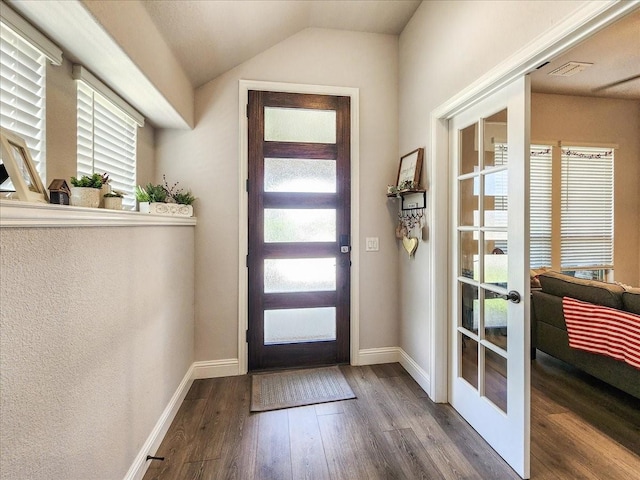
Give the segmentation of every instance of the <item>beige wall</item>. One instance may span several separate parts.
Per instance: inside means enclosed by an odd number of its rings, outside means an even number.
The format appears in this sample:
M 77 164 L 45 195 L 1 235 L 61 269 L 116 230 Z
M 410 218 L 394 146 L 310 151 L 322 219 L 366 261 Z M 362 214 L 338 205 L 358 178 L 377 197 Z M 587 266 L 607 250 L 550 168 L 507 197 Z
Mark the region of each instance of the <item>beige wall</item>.
M 399 43 L 400 86 L 399 111 L 399 152 L 406 152 L 418 146 L 426 146 L 427 153 L 422 183 L 429 188 L 433 165 L 430 156 L 430 112 L 560 21 L 584 5 L 586 1 L 559 1 L 555 2 L 521 1 L 515 2 L 493 1 L 453 2 L 430 1 L 422 3 L 401 35 Z M 429 333 L 432 321 L 447 322 L 446 318 L 431 319 L 429 293 L 433 282 L 445 285 L 446 278 L 433 278 L 432 267 L 429 260 L 432 244 L 428 240 L 419 247 L 414 260 L 410 260 L 402 251 L 398 251 L 401 313 L 400 346 L 428 373 L 430 369 Z M 446 205 L 434 205 L 428 197 L 428 208 L 447 209 Z M 450 253 L 444 251 L 434 253 L 440 256 Z
M 614 252 L 615 280 L 632 285 L 640 285 L 638 270 L 640 262 L 640 190 L 637 185 L 640 178 L 640 102 L 636 101 L 543 94 L 532 94 L 531 141 L 556 141 L 598 144 L 616 144 L 620 147 L 615 151 L 614 172 L 615 195 L 614 202 Z
M 43 478 L 54 480 L 122 479 L 194 360 L 194 227 L 111 227 L 91 228 L 1 229 L 0 234 L 0 343 L 0 446 L 0 470 L 3 479 Z M 53 178 L 68 178 L 76 173 L 76 90 L 68 61 L 59 67 L 47 66 L 47 187 Z M 138 180 L 141 184 L 154 178 L 154 129 L 149 126 L 139 130 L 138 155 Z
M 360 88 L 360 212 L 359 221 L 361 241 L 368 236 L 380 236 L 380 252 L 360 253 L 360 297 L 351 300 L 360 304 L 360 348 L 396 346 L 398 342 L 398 293 L 395 227 L 387 209 L 386 185 L 395 179 L 398 159 L 397 128 L 397 55 L 398 39 L 394 36 L 316 29 L 306 29 L 196 90 L 196 128 L 192 131 L 162 130 L 157 135 L 157 175 L 164 173 L 190 187 L 199 199 L 196 204 L 198 223 L 196 230 L 196 359 L 203 360 L 237 358 L 238 326 L 238 245 L 247 242 L 238 236 L 239 220 L 238 80 L 242 79 L 353 87 Z
M 110 227 L 106 228 L 3 228 L 0 237 L 0 299 L 0 364 L 1 368 L 0 471 L 5 479 L 89 480 L 123 478 L 193 361 L 194 227 Z

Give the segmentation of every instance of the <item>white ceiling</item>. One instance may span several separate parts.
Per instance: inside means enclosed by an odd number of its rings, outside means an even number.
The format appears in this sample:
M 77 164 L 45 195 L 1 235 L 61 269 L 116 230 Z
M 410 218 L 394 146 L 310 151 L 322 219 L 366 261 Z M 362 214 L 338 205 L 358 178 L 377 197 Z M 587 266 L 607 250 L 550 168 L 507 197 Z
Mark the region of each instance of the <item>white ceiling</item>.
M 420 4 L 422 0 L 368 0 L 364 1 L 322 0 L 295 1 L 291 0 L 238 0 L 232 1 L 193 0 L 171 1 L 141 0 L 152 20 L 183 67 L 194 88 L 201 85 L 282 41 L 288 37 L 308 27 L 315 27 L 399 35 Z
M 603 87 L 640 75 L 640 8 L 610 26 L 600 31 L 572 49 L 555 58 L 548 64 L 531 74 L 532 91 L 537 92 L 640 100 L 640 78 L 607 88 Z M 568 77 L 551 76 L 547 74 L 570 61 L 592 63 L 591 67 L 575 75 Z

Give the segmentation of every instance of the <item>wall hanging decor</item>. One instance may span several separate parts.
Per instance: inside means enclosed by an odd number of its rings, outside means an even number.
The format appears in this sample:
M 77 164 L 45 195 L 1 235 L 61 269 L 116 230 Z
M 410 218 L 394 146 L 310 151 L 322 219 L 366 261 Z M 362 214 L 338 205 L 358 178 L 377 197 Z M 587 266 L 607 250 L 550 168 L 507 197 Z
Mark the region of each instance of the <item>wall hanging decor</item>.
M 401 199 L 398 209 L 398 222 L 396 228 L 396 238 L 402 241 L 403 246 L 410 256 L 414 255 L 419 243 L 418 237 L 415 232 L 422 229 L 425 225 L 426 191 L 420 187 L 420 177 L 424 154 L 424 148 L 419 148 L 401 157 L 395 185 L 388 185 L 386 194 L 389 199 Z

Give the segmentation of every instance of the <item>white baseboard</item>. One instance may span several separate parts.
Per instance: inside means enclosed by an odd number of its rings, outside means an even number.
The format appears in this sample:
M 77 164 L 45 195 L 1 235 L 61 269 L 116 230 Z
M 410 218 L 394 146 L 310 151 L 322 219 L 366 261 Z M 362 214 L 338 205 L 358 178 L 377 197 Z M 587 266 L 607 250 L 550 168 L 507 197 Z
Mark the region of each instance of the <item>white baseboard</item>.
M 376 348 L 360 350 L 358 353 L 358 361 L 357 365 L 370 365 L 399 362 L 409 374 L 420 386 L 426 393 L 430 395 L 430 375 L 423 369 L 400 347 L 384 347 L 382 348 Z
M 226 359 L 194 362 L 193 367 L 193 379 L 198 379 L 213 378 L 239 375 L 239 362 L 237 358 L 235 359 Z
M 358 358 L 357 365 L 369 365 L 398 362 L 400 358 L 400 349 L 397 347 L 384 347 L 380 348 L 364 349 L 358 351 Z
M 137 480 L 142 479 L 150 463 L 146 459 L 147 455 L 153 455 L 159 447 L 174 418 L 193 382 L 193 377 L 194 365 L 192 365 L 186 373 L 167 406 L 158 420 L 151 433 L 143 445 L 126 475 L 123 480 Z
M 399 348 L 399 361 L 400 363 L 410 375 L 431 398 L 430 374 L 423 369 L 403 350 Z

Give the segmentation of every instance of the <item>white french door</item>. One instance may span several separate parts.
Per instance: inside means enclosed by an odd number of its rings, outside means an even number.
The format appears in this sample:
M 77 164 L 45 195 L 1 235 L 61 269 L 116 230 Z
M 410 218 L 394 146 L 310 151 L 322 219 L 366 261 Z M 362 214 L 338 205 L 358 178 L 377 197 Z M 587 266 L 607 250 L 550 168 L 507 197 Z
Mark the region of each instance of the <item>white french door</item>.
M 452 118 L 449 125 L 452 178 L 452 254 L 451 273 L 452 289 L 450 351 L 450 403 L 512 467 L 523 478 L 529 478 L 530 394 L 528 223 L 528 166 L 530 93 L 528 77 L 522 77 Z

